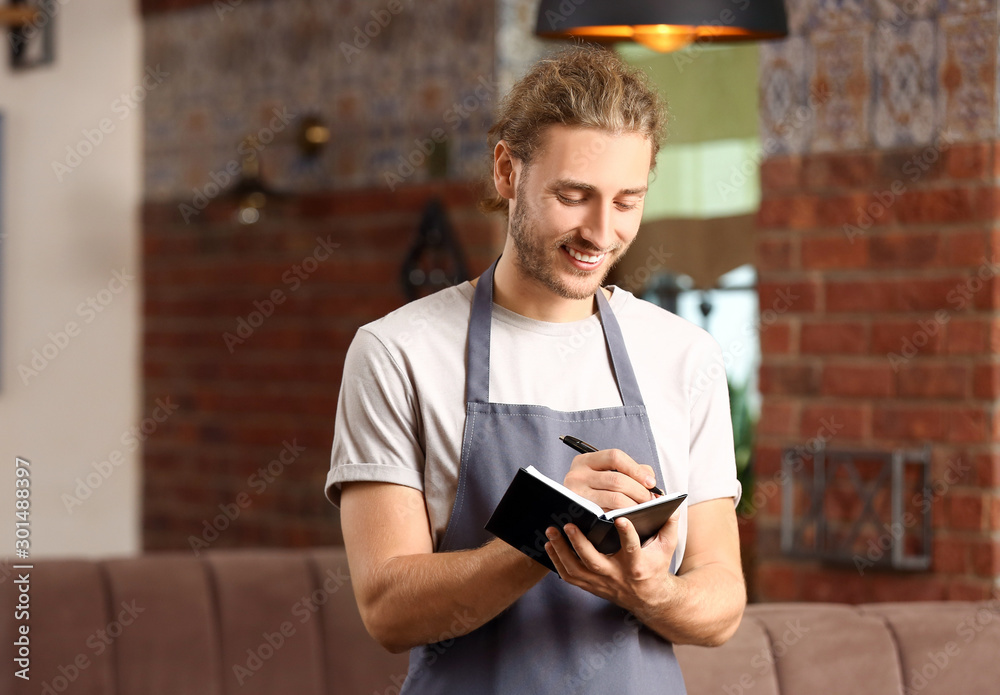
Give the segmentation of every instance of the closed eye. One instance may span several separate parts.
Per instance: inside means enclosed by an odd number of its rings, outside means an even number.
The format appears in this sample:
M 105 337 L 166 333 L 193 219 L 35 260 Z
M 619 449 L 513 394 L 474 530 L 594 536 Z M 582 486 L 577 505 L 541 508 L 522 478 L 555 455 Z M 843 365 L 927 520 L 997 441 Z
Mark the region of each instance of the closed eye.
M 637 200 L 621 201 L 616 201 L 615 205 L 622 211 L 628 211 L 637 209 L 641 204 L 643 202 L 641 198 Z

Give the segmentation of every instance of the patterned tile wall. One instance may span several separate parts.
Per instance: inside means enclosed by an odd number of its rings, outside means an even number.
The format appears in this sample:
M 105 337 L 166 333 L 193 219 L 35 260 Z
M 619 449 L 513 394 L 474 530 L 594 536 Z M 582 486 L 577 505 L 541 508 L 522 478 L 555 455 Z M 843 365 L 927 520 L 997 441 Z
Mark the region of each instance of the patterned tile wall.
M 188 10 L 150 15 L 145 19 L 145 62 L 170 74 L 146 99 L 146 197 L 153 201 L 194 199 L 197 192 L 212 197 L 217 183 L 225 182 L 247 151 L 239 145 L 248 134 L 260 136 L 259 158 L 265 178 L 278 190 L 303 191 L 392 185 L 429 179 L 427 159 L 444 160 L 447 178 L 468 179 L 482 175 L 486 150 L 485 134 L 499 89 L 495 80 L 495 7 L 480 0 L 248 0 L 242 3 L 225 0 Z M 319 114 L 332 128 L 332 143 L 317 158 L 302 156 L 296 145 L 297 129 L 304 115 Z
M 497 44 L 496 48 L 498 80 L 505 92 L 527 71 L 529 67 L 549 53 L 564 46 L 564 42 L 535 38 L 534 33 L 538 8 L 540 0 L 497 0 Z
M 761 92 L 761 136 L 770 155 L 890 148 L 929 144 L 944 136 L 956 142 L 974 142 L 995 137 L 1000 130 L 997 97 L 1000 91 L 998 16 L 997 0 L 787 0 L 791 36 L 783 41 L 762 43 L 760 75 Z

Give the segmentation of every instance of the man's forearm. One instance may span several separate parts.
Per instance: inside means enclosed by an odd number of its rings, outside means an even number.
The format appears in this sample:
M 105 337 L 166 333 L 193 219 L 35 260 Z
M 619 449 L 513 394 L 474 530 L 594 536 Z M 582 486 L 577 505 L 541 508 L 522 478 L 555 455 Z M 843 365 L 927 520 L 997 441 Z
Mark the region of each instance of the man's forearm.
M 704 646 L 719 646 L 731 637 L 739 625 L 746 602 L 746 589 L 743 577 L 724 565 L 711 564 L 699 567 L 679 576 L 671 576 L 653 602 L 629 608 L 645 625 L 675 644 L 694 644 Z
M 440 553 L 423 553 L 389 558 L 373 571 L 365 599 L 361 600 L 363 617 L 370 632 L 388 651 L 399 652 L 418 645 L 441 641 L 466 634 L 483 625 L 504 610 L 547 574 L 547 569 L 501 541 L 495 540 L 477 549 Z

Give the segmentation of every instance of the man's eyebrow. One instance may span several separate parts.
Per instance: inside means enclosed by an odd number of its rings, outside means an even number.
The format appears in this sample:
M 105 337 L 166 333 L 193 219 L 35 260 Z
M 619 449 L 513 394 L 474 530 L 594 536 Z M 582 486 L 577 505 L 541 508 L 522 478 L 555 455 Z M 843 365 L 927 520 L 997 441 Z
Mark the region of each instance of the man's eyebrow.
M 567 189 L 578 190 L 591 193 L 596 192 L 596 188 L 592 185 L 584 182 L 570 179 L 559 179 L 552 184 L 552 189 L 557 190 L 563 190 Z M 648 185 L 634 188 L 620 189 L 616 195 L 636 195 L 645 194 L 648 190 Z

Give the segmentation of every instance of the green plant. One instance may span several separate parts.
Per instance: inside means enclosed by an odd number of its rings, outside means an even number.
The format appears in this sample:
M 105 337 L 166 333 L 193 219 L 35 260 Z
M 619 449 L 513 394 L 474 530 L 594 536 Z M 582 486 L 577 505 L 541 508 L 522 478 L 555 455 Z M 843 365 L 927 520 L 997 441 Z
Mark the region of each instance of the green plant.
M 737 509 L 737 513 L 745 513 L 751 511 L 752 506 L 753 466 L 754 441 L 756 422 L 750 407 L 748 382 L 735 386 L 731 380 L 728 383 L 732 419 L 737 476 L 743 487 L 743 494 Z

